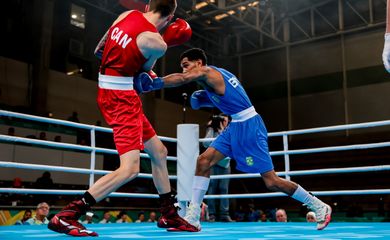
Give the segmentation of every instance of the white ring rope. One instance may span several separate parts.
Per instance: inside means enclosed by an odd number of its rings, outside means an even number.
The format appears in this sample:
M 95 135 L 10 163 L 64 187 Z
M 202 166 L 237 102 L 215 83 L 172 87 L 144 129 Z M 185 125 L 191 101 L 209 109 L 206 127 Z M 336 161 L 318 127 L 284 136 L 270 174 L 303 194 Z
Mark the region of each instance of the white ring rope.
M 0 188 L 0 193 L 28 194 L 43 194 L 56 195 L 60 194 L 63 195 L 80 195 L 84 194 L 85 190 L 60 190 L 38 189 L 30 189 L 8 188 Z M 340 195 L 362 195 L 385 194 L 390 194 L 390 189 L 370 189 L 368 190 L 348 190 L 326 191 L 312 191 L 311 193 L 317 196 Z M 212 195 L 206 195 L 204 199 L 216 199 L 239 198 L 259 198 L 280 197 L 287 196 L 286 194 L 279 192 L 274 192 L 272 193 L 260 193 L 238 194 Z M 156 194 L 134 193 L 126 193 L 117 192 L 107 195 L 113 197 L 124 197 L 147 198 L 156 198 L 160 197 Z
M 291 155 L 296 154 L 318 153 L 323 152 L 340 151 L 355 150 L 368 149 L 375 148 L 390 147 L 390 142 L 383 142 L 381 143 L 358 144 L 352 145 L 339 146 L 325 147 L 319 148 L 301 149 L 297 150 L 277 151 L 270 152 L 270 156 L 275 156 L 287 154 Z
M 38 194 L 59 195 L 81 195 L 85 193 L 85 190 L 62 190 L 40 189 L 29 189 L 9 188 L 0 188 L 0 193 L 4 193 L 25 194 Z M 108 195 L 110 197 L 125 197 L 144 198 L 159 198 L 158 194 L 136 193 L 127 193 L 115 192 Z
M 390 142 L 373 143 L 326 147 L 294 150 L 288 150 L 288 141 L 284 141 L 284 150 L 270 152 L 270 156 L 284 155 L 286 168 L 284 172 L 277 172 L 277 175 L 285 177 L 322 174 L 345 173 L 350 173 L 374 171 L 390 171 L 390 165 L 369 166 L 359 167 L 336 168 L 290 171 L 288 156 L 294 154 L 302 154 L 365 149 L 376 148 L 390 147 Z M 5 116 L 61 125 L 83 129 L 87 129 L 91 131 L 91 146 L 83 146 L 75 144 L 54 142 L 35 139 L 24 138 L 4 135 L 0 135 L 0 140 L 9 142 L 22 143 L 26 143 L 36 145 L 91 152 L 91 161 L 93 161 L 95 153 L 100 153 L 117 154 L 117 150 L 95 147 L 95 131 L 107 132 L 112 133 L 112 129 L 67 121 L 23 114 L 0 110 L 0 116 Z M 344 130 L 362 128 L 376 127 L 390 125 L 390 120 L 382 121 L 344 125 L 316 128 L 269 133 L 269 137 L 281 136 L 286 140 L 287 136 L 291 135 Z M 44 165 L 19 163 L 0 161 L 0 167 L 29 169 L 36 170 L 48 170 L 87 174 L 91 175 L 93 181 L 93 174 L 104 175 L 112 171 L 98 170 L 94 169 L 94 164 L 91 164 L 91 169 Z M 64 194 L 68 195 L 79 194 L 83 194 L 85 190 L 65 190 L 31 189 L 0 188 L 0 193 L 44 194 Z M 375 189 L 373 190 L 352 190 L 322 191 L 312 192 L 316 195 L 343 195 L 378 194 L 390 194 L 390 189 Z M 258 198 L 287 196 L 283 193 L 252 193 L 248 194 L 205 195 L 205 199 L 220 198 Z M 159 198 L 157 194 L 124 193 L 115 192 L 108 196 L 117 197 Z M 229 174 L 225 175 L 211 176 L 211 179 L 240 178 L 250 178 L 261 177 L 260 174 Z M 158 136 L 160 140 L 177 143 L 177 139 L 168 137 L 162 137 Z M 152 178 L 152 174 L 139 173 L 138 177 L 143 178 Z M 201 138 L 199 142 L 210 142 L 216 138 Z M 167 160 L 172 160 L 177 161 L 177 157 L 168 156 Z M 141 157 L 150 158 L 147 154 L 141 152 Z M 177 176 L 169 176 L 170 179 L 177 179 Z
M 346 130 L 364 128 L 378 127 L 390 125 L 390 120 L 386 120 L 384 121 L 376 121 L 363 123 L 351 124 L 333 126 L 323 127 L 305 129 L 295 130 L 285 131 L 270 133 L 267 135 L 270 137 L 280 136 L 287 135 L 296 135 L 301 134 L 316 133 L 334 131 Z
M 375 171 L 390 171 L 390 165 L 381 165 L 379 166 L 351 167 L 347 168 L 331 168 L 325 169 L 305 170 L 291 171 L 287 173 L 285 172 L 275 172 L 279 176 L 283 176 L 287 175 L 294 176 L 317 175 L 321 174 L 346 173 L 368 172 Z M 83 168 L 79 168 L 56 166 L 52 166 L 36 164 L 16 163 L 12 162 L 0 161 L 0 167 L 11 168 L 25 169 L 38 170 L 46 170 L 66 172 L 75 173 L 86 174 L 90 174 L 92 173 L 100 175 L 104 175 L 112 172 L 113 171 L 101 170 L 92 170 Z M 261 175 L 257 173 L 253 173 L 249 174 L 235 174 L 213 175 L 209 177 L 212 179 L 228 179 L 251 178 L 261 178 Z M 153 174 L 139 173 L 138 176 L 140 178 L 146 178 L 151 179 Z M 177 180 L 177 176 L 170 175 L 168 179 Z
M 288 175 L 293 176 L 300 176 L 313 175 L 328 174 L 339 173 L 337 174 L 346 173 L 350 173 L 380 171 L 389 171 L 390 169 L 390 165 L 381 165 L 379 166 L 371 166 L 359 167 L 337 168 L 318 169 L 310 170 L 301 170 L 285 172 L 277 172 L 275 173 L 279 176 L 284 176 Z M 261 176 L 260 174 L 256 173 L 249 173 L 247 174 L 235 174 L 213 175 L 209 177 L 212 179 L 225 179 L 230 178 L 228 179 L 249 178 L 260 178 Z
M 37 145 L 44 146 L 54 147 L 66 149 L 72 149 L 76 150 L 92 152 L 94 149 L 96 153 L 118 154 L 117 150 L 95 147 L 86 146 L 74 144 L 66 143 L 55 142 L 42 140 L 34 139 L 19 137 L 4 135 L 0 135 L 0 140 L 7 141 L 7 142 L 24 143 Z M 167 160 L 177 161 L 177 157 L 169 156 L 168 155 Z M 144 153 L 140 153 L 140 156 L 146 158 L 150 158 L 149 154 Z
M 112 172 L 114 171 L 100 170 L 92 170 L 84 168 L 65 167 L 59 166 L 53 166 L 36 164 L 16 163 L 12 162 L 0 161 L 0 167 L 21 169 L 40 170 L 56 171 L 63 172 L 76 173 L 85 174 L 91 174 L 91 173 L 99 175 L 104 175 Z M 139 173 L 137 177 L 140 178 L 144 178 L 151 179 L 153 178 L 152 174 L 146 173 Z M 178 176 L 169 176 L 169 179 L 176 180 Z
M 376 189 L 362 190 L 358 189 L 360 190 L 348 190 L 326 191 L 311 191 L 312 194 L 316 196 L 342 195 L 362 195 L 383 194 L 390 194 L 390 189 Z M 240 194 L 236 194 L 214 195 L 207 195 L 206 194 L 205 199 L 217 199 L 238 198 L 260 198 L 277 197 L 288 196 L 284 193 L 278 192 L 274 192 L 272 193 L 260 193 Z
M 17 118 L 42 122 L 61 125 L 66 126 L 78 128 L 92 130 L 96 130 L 96 131 L 112 133 L 113 132 L 111 128 L 108 128 L 97 126 L 87 124 L 77 123 L 69 121 L 62 120 L 43 117 L 25 114 L 18 113 L 2 110 L 0 110 L 0 116 L 14 117 Z M 169 137 L 164 137 L 158 136 L 159 139 L 163 141 L 172 142 L 177 142 L 177 139 Z

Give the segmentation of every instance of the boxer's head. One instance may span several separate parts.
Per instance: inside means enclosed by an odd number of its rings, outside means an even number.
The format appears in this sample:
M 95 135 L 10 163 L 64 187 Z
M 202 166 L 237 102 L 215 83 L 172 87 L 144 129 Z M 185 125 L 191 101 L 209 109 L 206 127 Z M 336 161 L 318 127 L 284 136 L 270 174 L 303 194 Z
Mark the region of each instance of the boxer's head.
M 207 65 L 207 57 L 205 53 L 202 49 L 198 48 L 193 48 L 184 52 L 180 57 L 180 63 L 184 73 L 193 69 L 197 67 L 199 67 Z
M 177 4 L 176 0 L 151 0 L 148 9 L 149 12 L 158 13 L 159 13 L 161 18 L 165 19 L 165 21 L 162 27 L 163 27 L 173 18 L 177 5 Z

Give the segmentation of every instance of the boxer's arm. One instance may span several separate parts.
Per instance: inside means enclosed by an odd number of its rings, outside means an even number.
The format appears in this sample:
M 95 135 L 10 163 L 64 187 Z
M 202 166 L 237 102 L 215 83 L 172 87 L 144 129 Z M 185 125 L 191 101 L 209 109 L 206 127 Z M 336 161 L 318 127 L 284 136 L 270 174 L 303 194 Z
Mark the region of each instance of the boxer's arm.
M 165 53 L 167 49 L 167 45 L 163 40 L 160 34 L 159 33 L 149 32 L 142 32 L 137 38 L 137 45 L 139 49 L 143 55 L 145 57 L 146 61 L 143 66 L 143 70 L 146 71 L 150 71 L 153 67 L 158 58 L 162 57 Z
M 203 66 L 203 67 L 192 70 L 185 73 L 174 73 L 163 77 L 164 85 L 164 87 L 174 87 L 189 83 L 195 81 L 203 80 L 203 81 L 207 82 L 208 74 L 210 70 L 210 68 L 206 66 Z

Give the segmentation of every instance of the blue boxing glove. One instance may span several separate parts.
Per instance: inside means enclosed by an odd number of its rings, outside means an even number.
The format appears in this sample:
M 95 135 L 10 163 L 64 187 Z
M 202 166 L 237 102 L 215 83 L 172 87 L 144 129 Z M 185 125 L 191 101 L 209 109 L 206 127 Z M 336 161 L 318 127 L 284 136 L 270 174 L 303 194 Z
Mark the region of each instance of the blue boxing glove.
M 94 51 L 94 55 L 99 59 L 101 60 L 103 55 L 104 49 L 108 36 L 108 30 L 99 42 Z
M 139 75 L 135 76 L 133 80 L 133 84 L 134 88 L 139 94 L 161 89 L 164 87 L 164 82 L 162 78 L 158 77 L 157 76 L 153 71 L 149 71 L 148 73 L 144 72 L 140 73 Z
M 192 93 L 191 98 L 190 103 L 192 108 L 196 110 L 200 109 L 202 107 L 207 107 L 211 108 L 215 106 L 214 105 L 208 96 L 205 90 L 199 90 Z

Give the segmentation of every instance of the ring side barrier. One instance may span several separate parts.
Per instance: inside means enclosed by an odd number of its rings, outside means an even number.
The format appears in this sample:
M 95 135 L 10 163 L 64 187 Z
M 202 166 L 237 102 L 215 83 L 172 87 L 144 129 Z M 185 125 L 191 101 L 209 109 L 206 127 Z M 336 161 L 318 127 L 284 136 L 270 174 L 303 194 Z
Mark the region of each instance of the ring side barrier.
M 47 146 L 65 148 L 78 149 L 76 150 L 88 151 L 91 153 L 90 158 L 90 169 L 94 171 L 95 165 L 96 152 L 103 153 L 113 154 L 117 154 L 116 150 L 100 148 L 95 148 L 96 140 L 95 135 L 96 131 L 107 132 L 112 133 L 112 129 L 103 127 L 85 124 L 77 123 L 69 121 L 48 118 L 44 117 L 36 116 L 25 114 L 12 112 L 3 110 L 0 110 L 0 116 L 11 117 L 41 122 L 60 125 L 82 129 L 90 130 L 91 147 L 89 147 L 72 144 L 66 144 L 62 143 L 58 144 L 48 141 L 34 141 L 34 139 L 18 138 L 13 138 L 7 139 L 8 136 L 0 135 L 0 140 L 4 140 L 7 141 L 12 140 L 15 142 L 20 142 Z M 160 137 L 158 136 L 160 140 L 165 141 L 172 142 L 176 142 L 177 140 L 173 138 L 165 137 Z M 89 180 L 89 186 L 92 186 L 94 183 L 94 174 L 91 172 Z M 148 154 L 141 153 L 140 157 L 150 158 Z M 166 160 L 176 160 L 175 157 L 168 156 Z
M 268 137 L 283 137 L 283 151 L 271 151 L 270 154 L 272 156 L 277 156 L 284 155 L 285 169 L 285 178 L 289 180 L 291 175 L 290 172 L 290 162 L 289 155 L 296 154 L 317 153 L 333 151 L 337 151 L 360 150 L 365 149 L 386 147 L 390 147 L 390 142 L 348 145 L 340 146 L 336 146 L 316 148 L 293 150 L 288 150 L 288 136 L 295 135 L 315 133 L 346 130 L 356 129 L 377 127 L 388 126 L 390 125 L 390 120 L 385 120 L 383 121 L 378 121 L 362 123 L 350 124 L 333 126 L 304 129 L 268 133 Z M 214 140 L 216 138 L 202 138 L 198 140 L 201 142 L 209 142 Z
M 114 131 L 110 128 L 102 127 L 93 125 L 78 123 L 73 122 L 64 120 L 55 119 L 43 117 L 26 114 L 12 112 L 10 111 L 0 110 L 0 116 L 13 117 L 22 119 L 35 121 L 54 124 L 57 124 L 65 126 L 78 128 L 90 130 L 96 130 L 96 131 L 112 133 Z M 158 136 L 159 139 L 163 141 L 172 142 L 177 142 L 176 138 L 168 137 Z
M 310 170 L 290 171 L 289 164 L 289 154 L 296 154 L 319 153 L 321 152 L 340 151 L 386 147 L 390 147 L 390 142 L 348 145 L 306 149 L 292 150 L 288 150 L 288 136 L 291 135 L 344 130 L 362 128 L 376 127 L 390 125 L 390 120 L 383 121 L 353 124 L 316 128 L 269 133 L 269 137 L 283 136 L 283 151 L 276 151 L 270 152 L 271 156 L 285 155 L 285 171 L 276 173 L 280 176 L 284 176 L 289 179 L 292 176 L 321 174 L 342 173 L 377 171 L 386 171 L 390 170 L 390 165 L 342 168 L 316 169 Z M 79 150 L 91 152 L 91 169 L 74 168 L 55 166 L 49 166 L 34 164 L 26 164 L 6 162 L 0 162 L 0 167 L 35 169 L 82 173 L 86 174 L 90 174 L 90 185 L 93 184 L 93 180 L 94 174 L 106 174 L 111 171 L 95 170 L 94 159 L 95 153 L 102 153 L 117 154 L 116 150 L 95 147 L 95 131 L 112 132 L 112 129 L 54 119 L 40 117 L 0 110 L 0 116 L 14 117 L 31 120 L 64 125 L 79 128 L 91 130 L 91 146 L 80 146 L 75 144 L 61 143 L 33 139 L 29 139 L 4 135 L 0 135 L 0 140 L 12 142 L 22 142 L 37 145 Z M 312 192 L 318 195 L 342 195 L 365 194 L 390 194 L 390 189 L 378 189 L 376 190 L 350 190 L 328 191 Z M 25 193 L 46 194 L 53 191 L 51 194 L 55 194 L 67 192 L 67 194 L 82 194 L 84 190 L 79 191 L 75 190 L 58 190 L 24 189 L 0 188 L 0 192 L 9 193 Z M 282 193 L 260 193 L 258 194 L 239 194 L 217 195 L 207 195 L 206 198 L 253 198 L 272 197 L 287 196 Z M 212 179 L 261 177 L 259 174 L 228 174 L 230 175 L 211 176 Z M 114 196 L 154 198 L 159 196 L 154 194 L 113 193 L 109 196 Z M 159 137 L 162 141 L 177 142 L 175 138 Z M 138 177 L 147 178 L 151 178 L 151 174 L 146 174 L 140 173 Z M 215 138 L 203 138 L 198 140 L 201 142 L 211 141 Z M 177 160 L 177 157 L 168 157 L 168 160 Z M 147 154 L 142 153 L 142 157 L 149 158 Z M 177 176 L 168 176 L 172 179 L 177 179 Z

